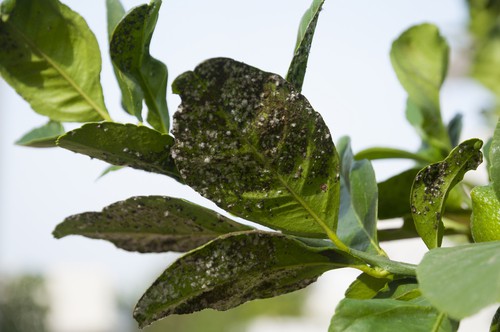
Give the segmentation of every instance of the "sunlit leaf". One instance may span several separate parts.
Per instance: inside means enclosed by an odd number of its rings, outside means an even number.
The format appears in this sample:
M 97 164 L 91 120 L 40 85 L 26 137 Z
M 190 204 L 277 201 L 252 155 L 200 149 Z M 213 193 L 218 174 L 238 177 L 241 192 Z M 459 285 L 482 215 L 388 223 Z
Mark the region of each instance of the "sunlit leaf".
M 458 324 L 444 317 L 441 313 L 424 301 L 415 302 L 411 301 L 404 301 L 393 299 L 352 299 L 348 298 L 341 301 L 337 307 L 329 328 L 328 332 L 372 332 L 385 331 L 440 332 L 448 332 L 457 331 Z
M 434 160 L 430 160 L 425 156 L 410 152 L 409 151 L 392 148 L 375 147 L 363 150 L 359 152 L 355 155 L 355 159 L 358 160 L 366 159 L 370 160 L 383 159 L 410 159 L 421 162 L 431 162 Z
M 325 271 L 360 263 L 360 262 L 334 249 L 311 248 L 299 241 L 279 233 L 254 231 L 224 235 L 202 247 L 183 256 L 166 269 L 140 299 L 134 311 L 134 317 L 142 327 L 171 314 L 187 314 L 207 308 L 226 310 L 253 299 L 273 297 L 306 287 Z
M 436 248 L 427 253 L 417 268 L 417 275 L 422 293 L 435 307 L 457 319 L 461 319 L 474 314 L 486 306 L 500 302 L 500 241 L 470 244 L 449 248 Z
M 348 288 L 345 293 L 345 298 L 360 299 L 370 299 L 375 297 L 382 289 L 386 288 L 388 283 L 392 280 L 392 277 L 384 278 L 376 278 L 369 275 L 365 273 L 361 273 L 356 279 Z
M 417 174 L 411 192 L 411 210 L 416 229 L 428 248 L 440 247 L 444 228 L 442 221 L 442 217 L 447 196 L 450 191 L 457 183 L 461 181 L 465 173 L 470 170 L 475 170 L 482 161 L 482 154 L 480 150 L 482 143 L 480 139 L 471 139 L 463 142 L 450 152 L 449 156 L 441 162 L 430 165 L 424 168 Z
M 500 96 L 500 81 L 499 77 L 500 73 L 500 34 L 496 32 L 490 35 L 491 37 L 483 41 L 483 43 L 479 45 L 472 67 L 472 76 L 493 92 L 497 97 Z
M 16 143 L 18 145 L 33 147 L 55 147 L 57 138 L 65 133 L 64 128 L 61 123 L 54 121 L 49 121 L 48 123 L 40 127 L 34 129 L 29 132 L 19 139 Z
M 341 195 L 339 216 L 339 220 L 337 230 L 337 234 L 342 241 L 349 247 L 364 251 L 383 254 L 378 244 L 377 235 L 377 207 L 378 193 L 377 184 L 374 171 L 371 164 L 368 160 L 354 161 L 349 138 L 344 138 L 338 144 L 338 149 L 342 164 L 341 169 Z
M 56 238 L 60 238 L 70 235 L 80 235 L 91 238 L 108 240 L 120 248 L 130 251 L 146 252 L 185 251 L 191 250 L 200 246 L 222 234 L 240 231 L 250 230 L 252 228 L 237 223 L 213 211 L 182 199 L 159 196 L 146 196 L 144 197 L 135 197 L 115 203 L 105 208 L 100 212 L 89 212 L 70 216 L 57 226 L 53 233 Z
M 286 77 L 287 81 L 293 84 L 297 91 L 301 91 L 306 71 L 309 54 L 314 34 L 318 19 L 324 0 L 313 0 L 310 7 L 303 16 L 300 23 L 293 58 Z
M 500 200 L 500 120 L 498 120 L 497 125 L 495 129 L 494 134 L 489 151 L 489 162 L 490 160 L 489 171 L 491 180 L 493 188 L 498 199 Z
M 174 162 L 170 154 L 170 150 L 175 140 L 170 136 L 144 126 L 139 126 L 131 124 L 123 124 L 108 122 L 102 123 L 88 123 L 79 128 L 69 132 L 59 138 L 57 143 L 60 147 L 96 158 L 117 166 L 126 166 L 151 172 L 167 175 L 179 181 L 182 181 Z
M 98 179 L 99 179 L 110 173 L 120 170 L 124 168 L 124 166 L 121 166 L 111 165 L 107 167 L 106 167 L 104 171 L 99 175 Z
M 144 98 L 141 88 L 138 84 L 128 77 L 113 63 L 114 72 L 122 94 L 122 106 L 124 110 L 138 118 L 138 120 L 142 122 L 142 102 Z M 125 11 L 119 0 L 106 0 L 108 28 L 108 35 L 109 41 L 111 41 L 114 30 L 120 21 L 125 15 Z
M 100 81 L 101 61 L 99 48 L 95 37 L 81 16 L 55 0 L 17 0 L 8 15 L 4 13 L 4 20 L 0 21 L 0 74 L 31 106 L 35 111 L 56 121 L 70 121 L 83 122 L 110 119 L 105 106 Z
M 174 81 L 173 90 L 181 95 L 182 103 L 174 117 L 173 131 L 176 141 L 173 151 L 173 156 L 186 183 L 224 209 L 236 215 L 289 233 L 311 237 L 325 237 L 325 230 L 333 230 L 337 221 L 339 201 L 339 160 L 328 129 L 320 115 L 313 110 L 307 100 L 294 89 L 292 85 L 277 75 L 265 72 L 231 59 L 218 58 L 206 61 L 197 67 L 194 72 L 184 73 Z
M 439 91 L 447 72 L 449 47 L 435 25 L 428 24 L 421 24 L 406 30 L 392 45 L 390 56 L 393 67 L 401 84 L 408 93 L 409 99 L 407 110 L 407 117 L 411 124 L 417 129 L 423 140 L 440 148 L 447 148 L 451 147 L 447 131 L 441 119 L 439 96 Z
M 158 17 L 158 13 L 161 5 L 161 0 L 154 0 L 148 5 L 142 5 L 134 8 L 121 20 L 115 28 L 110 43 L 110 54 L 115 67 L 122 73 L 118 76 L 119 82 L 122 74 L 139 86 L 142 91 L 142 96 L 149 110 L 147 120 L 157 130 L 167 133 L 169 129 L 169 117 L 166 99 L 166 89 L 168 74 L 166 65 L 149 55 L 149 47 Z M 137 100 L 139 93 L 135 85 L 130 85 L 127 80 L 124 87 L 130 89 L 128 98 L 129 105 L 124 104 L 124 107 L 129 107 L 128 111 L 136 115 L 140 113 L 137 108 Z
M 497 198 L 491 185 L 486 186 L 480 186 L 474 187 L 470 194 L 472 201 L 472 213 L 470 220 L 471 233 L 475 242 L 496 241 L 496 240 L 500 241 L 500 202 Z
M 407 215 L 411 215 L 410 200 L 411 188 L 416 175 L 420 169 L 412 168 L 390 178 L 382 182 L 378 183 L 378 213 L 379 219 L 388 219 L 402 217 Z

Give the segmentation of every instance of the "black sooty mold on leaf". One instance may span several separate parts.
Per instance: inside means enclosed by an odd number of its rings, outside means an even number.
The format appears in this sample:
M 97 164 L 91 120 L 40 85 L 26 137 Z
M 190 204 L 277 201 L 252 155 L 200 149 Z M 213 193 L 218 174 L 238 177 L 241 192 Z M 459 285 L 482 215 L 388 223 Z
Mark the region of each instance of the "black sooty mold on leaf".
M 324 237 L 325 228 L 334 229 L 337 220 L 339 201 L 339 159 L 329 131 L 320 115 L 313 110 L 306 98 L 297 92 L 292 85 L 279 76 L 230 59 L 218 58 L 205 61 L 192 72 L 184 73 L 173 82 L 173 91 L 181 95 L 182 103 L 174 117 L 173 133 L 177 139 L 171 153 L 185 182 L 224 209 L 240 217 L 293 234 L 315 237 Z
M 251 229 L 250 227 L 239 224 L 213 211 L 190 202 L 177 198 L 158 196 L 146 196 L 142 197 L 135 197 L 115 203 L 105 208 L 100 212 L 89 212 L 70 216 L 57 226 L 53 233 L 56 238 L 60 238 L 70 235 L 81 235 L 91 238 L 108 240 L 118 247 L 129 251 L 148 252 L 158 252 L 173 251 L 182 252 L 191 250 L 223 234 Z
M 470 170 L 475 170 L 482 161 L 482 154 L 480 150 L 482 145 L 482 141 L 478 139 L 471 139 L 463 142 L 451 151 L 447 158 L 441 162 L 436 163 L 428 166 L 419 171 L 415 178 L 411 192 L 411 211 L 413 219 L 415 223 L 416 230 L 430 249 L 440 247 L 444 228 L 442 221 L 442 217 L 447 196 L 449 192 L 456 184 L 462 180 L 465 173 Z

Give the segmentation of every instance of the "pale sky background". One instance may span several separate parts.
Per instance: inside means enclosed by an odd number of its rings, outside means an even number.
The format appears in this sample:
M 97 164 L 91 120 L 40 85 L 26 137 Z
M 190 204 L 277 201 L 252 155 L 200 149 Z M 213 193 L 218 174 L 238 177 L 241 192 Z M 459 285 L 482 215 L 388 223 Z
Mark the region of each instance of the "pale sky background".
M 94 266 L 106 273 L 117 290 L 137 298 L 176 255 L 170 254 L 136 254 L 117 249 L 107 242 L 74 237 L 55 240 L 51 234 L 53 228 L 67 216 L 87 211 L 98 211 L 111 203 L 137 195 L 167 195 L 186 198 L 215 209 L 215 205 L 205 200 L 193 191 L 163 176 L 130 169 L 122 170 L 96 180 L 105 167 L 105 163 L 61 149 L 37 149 L 14 146 L 14 142 L 29 130 L 46 122 L 45 118 L 37 114 L 0 79 L 0 275 L 30 272 L 49 273 L 57 269 L 86 266 L 90 274 Z M 467 46 L 466 30 L 467 12 L 463 0 L 385 0 L 327 0 L 320 17 L 312 47 L 303 93 L 315 109 L 323 115 L 335 141 L 345 135 L 351 136 L 354 152 L 373 146 L 386 146 L 417 150 L 419 143 L 417 135 L 404 118 L 405 94 L 390 66 L 389 52 L 392 41 L 410 25 L 426 22 L 437 24 L 451 45 L 453 73 L 464 73 L 458 52 Z M 171 93 L 170 84 L 175 77 L 206 59 L 221 56 L 233 58 L 267 71 L 285 75 L 292 56 L 299 21 L 311 2 L 303 0 L 263 0 L 245 1 L 223 0 L 168 0 L 163 3 L 157 28 L 151 46 L 152 55 L 166 63 L 169 70 L 168 104 L 172 115 L 180 100 Z M 478 115 L 478 111 L 491 100 L 491 96 L 471 79 L 455 77 L 446 81 L 442 94 L 442 112 L 446 123 L 458 110 L 464 114 L 464 131 L 461 139 L 476 137 L 486 139 L 490 134 Z M 85 18 L 99 41 L 103 59 L 102 82 L 107 106 L 113 119 L 122 122 L 135 122 L 121 109 L 119 92 L 108 58 L 105 1 L 88 1 L 66 0 L 66 4 Z M 420 240 L 383 244 L 393 259 L 418 263 L 426 249 Z M 335 271 L 320 279 L 320 285 L 336 284 L 331 293 L 339 297 L 358 272 L 352 271 Z M 375 162 L 378 180 L 383 179 L 410 165 L 406 162 Z M 460 331 L 486 331 L 491 315 L 477 322 L 462 324 Z M 335 303 L 323 297 L 317 296 L 327 317 L 333 313 Z M 123 1 L 126 10 L 143 2 L 139 1 Z M 477 179 L 484 182 L 484 174 Z

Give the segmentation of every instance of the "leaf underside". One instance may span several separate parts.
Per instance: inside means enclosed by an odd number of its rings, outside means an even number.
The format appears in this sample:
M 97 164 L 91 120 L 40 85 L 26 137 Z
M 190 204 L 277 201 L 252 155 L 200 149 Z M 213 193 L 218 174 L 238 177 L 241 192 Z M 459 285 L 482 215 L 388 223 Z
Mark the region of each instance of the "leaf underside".
M 95 37 L 82 17 L 64 5 L 55 0 L 17 0 L 13 9 L 6 21 L 0 21 L 0 74 L 23 98 L 29 102 L 33 110 L 56 121 L 73 122 L 97 121 L 109 118 L 105 105 L 100 81 L 101 61 L 99 48 Z
M 186 183 L 224 209 L 240 217 L 293 234 L 311 237 L 324 237 L 325 228 L 334 229 L 337 219 L 339 196 L 339 160 L 328 129 L 320 115 L 313 110 L 307 100 L 294 89 L 292 85 L 277 75 L 264 72 L 242 63 L 226 58 L 209 59 L 197 67 L 194 72 L 186 72 L 174 81 L 173 90 L 181 95 L 182 103 L 174 117 L 173 132 L 176 138 L 173 155 L 180 172 Z
M 19 139 L 16 143 L 18 145 L 43 148 L 50 147 L 55 147 L 56 145 L 57 138 L 65 133 L 64 128 L 61 123 L 54 121 L 49 121 L 48 123 L 40 127 L 34 129 L 29 132 Z
M 170 314 L 187 314 L 207 308 L 226 310 L 253 299 L 273 297 L 306 287 L 325 271 L 353 264 L 357 264 L 361 262 L 333 249 L 321 249 L 308 247 L 301 242 L 281 234 L 256 231 L 224 235 L 202 247 L 188 253 L 175 262 L 156 280 L 139 301 L 133 313 L 141 328 Z
M 129 251 L 148 252 L 160 252 L 171 251 L 184 252 L 198 247 L 222 234 L 240 231 L 250 230 L 251 228 L 237 223 L 213 211 L 182 199 L 159 196 L 146 196 L 144 197 L 135 197 L 115 203 L 105 208 L 100 212 L 89 212 L 76 215 L 67 218 L 57 226 L 53 233 L 56 238 L 60 238 L 70 235 L 81 235 L 91 238 L 108 240 L 118 247 Z

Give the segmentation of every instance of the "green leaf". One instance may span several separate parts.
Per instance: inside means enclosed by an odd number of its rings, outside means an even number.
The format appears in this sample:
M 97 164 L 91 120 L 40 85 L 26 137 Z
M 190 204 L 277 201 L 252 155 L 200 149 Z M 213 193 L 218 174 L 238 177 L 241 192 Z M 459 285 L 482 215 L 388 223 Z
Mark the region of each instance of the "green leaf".
M 300 23 L 293 57 L 286 78 L 287 81 L 293 84 L 297 91 L 301 91 L 307 67 L 307 63 L 312 42 L 320 11 L 325 0 L 313 0 L 310 7 L 303 16 Z
M 382 288 L 376 295 L 375 298 L 382 299 L 390 298 L 403 301 L 413 301 L 420 302 L 420 299 L 417 299 L 422 295 L 418 288 L 418 284 L 415 277 L 399 277 L 395 280 L 389 281 L 386 287 Z
M 279 233 L 271 233 L 258 231 L 224 235 L 202 247 L 188 253 L 169 266 L 139 300 L 133 315 L 141 328 L 159 319 L 172 314 L 187 314 L 207 308 L 219 310 L 227 310 L 254 299 L 273 297 L 306 287 L 325 271 L 360 263 L 360 262 L 335 249 L 322 249 L 308 247 L 299 241 Z
M 491 185 L 486 186 L 480 186 L 474 187 L 470 194 L 472 201 L 472 208 L 473 210 L 470 219 L 471 234 L 475 242 L 495 241 L 500 239 L 500 202 L 497 198 Z
M 338 144 L 338 150 L 342 161 L 341 174 L 341 196 L 337 234 L 343 243 L 352 248 L 359 250 L 386 255 L 379 246 L 377 238 L 377 205 L 378 193 L 377 184 L 374 171 L 371 164 L 368 160 L 354 161 L 349 138 L 345 137 Z
M 112 63 L 114 71 L 122 96 L 122 106 L 125 111 L 132 115 L 136 116 L 139 121 L 143 122 L 141 111 L 142 113 L 142 102 L 144 97 L 140 86 L 118 69 L 115 63 Z M 119 0 L 106 0 L 109 42 L 111 42 L 114 30 L 120 21 L 125 15 L 125 11 Z
M 490 325 L 490 329 L 489 332 L 500 332 L 500 306 L 495 313 L 495 314 Z
M 105 106 L 99 77 L 101 69 L 100 51 L 95 37 L 81 16 L 55 0 L 17 0 L 7 19 L 0 22 L 0 74 L 31 106 L 38 113 L 48 116 L 52 120 L 64 122 L 70 121 L 79 122 L 96 121 L 110 118 Z
M 386 331 L 439 332 L 445 332 L 457 331 L 458 327 L 457 323 L 445 318 L 442 314 L 428 304 L 416 302 L 395 300 L 396 299 L 352 299 L 348 298 L 341 301 L 337 307 L 329 328 L 328 332 L 365 332 Z
M 423 155 L 416 154 L 408 151 L 393 148 L 376 147 L 363 150 L 357 153 L 354 158 L 357 160 L 368 159 L 368 160 L 385 159 L 411 159 L 417 161 L 426 163 L 435 161 L 430 159 Z
M 170 154 L 170 150 L 175 140 L 170 136 L 144 126 L 139 126 L 131 124 L 122 124 L 110 122 L 104 122 L 102 123 L 88 123 L 79 128 L 69 132 L 59 138 L 57 143 L 60 147 L 96 158 L 117 166 L 128 166 L 134 168 L 166 175 L 182 182 L 180 175 Z
M 460 136 L 462 131 L 463 123 L 463 116 L 461 113 L 457 113 L 450 121 L 448 124 L 447 129 L 450 140 L 452 147 L 454 147 L 458 145 L 460 141 Z
M 493 188 L 498 199 L 500 200 L 500 120 L 498 120 L 494 133 L 489 151 L 489 156 L 490 164 L 489 168 L 490 176 Z
M 292 85 L 277 75 L 265 72 L 231 59 L 218 58 L 208 60 L 197 67 L 195 71 L 182 74 L 173 83 L 174 92 L 179 93 L 182 100 L 179 110 L 174 116 L 173 132 L 176 138 L 173 156 L 186 183 L 224 209 L 238 216 L 288 233 L 310 237 L 325 237 L 325 232 L 332 232 L 336 225 L 339 205 L 339 160 L 328 129 L 320 115 L 314 111 L 307 100 L 294 89 Z
M 440 115 L 439 91 L 447 72 L 449 47 L 435 25 L 428 24 L 421 24 L 406 30 L 392 45 L 390 56 L 393 67 L 400 82 L 409 95 L 409 102 L 407 116 L 410 122 L 416 127 L 423 139 L 429 143 L 437 144 L 449 148 L 450 144 L 448 135 Z
M 416 177 L 411 192 L 411 210 L 416 229 L 429 249 L 440 247 L 443 234 L 444 227 L 441 219 L 444 212 L 444 205 L 449 192 L 456 184 L 462 180 L 465 173 L 470 170 L 475 170 L 482 161 L 482 154 L 480 150 L 482 145 L 482 141 L 478 139 L 470 139 L 462 143 L 450 152 L 449 156 L 441 162 L 429 165 L 421 170 Z
M 101 173 L 97 179 L 99 179 L 112 172 L 114 172 L 123 169 L 123 166 L 110 165 Z
M 194 249 L 223 234 L 240 231 L 250 230 L 252 228 L 237 223 L 213 211 L 182 199 L 159 196 L 146 196 L 144 197 L 135 197 L 115 203 L 105 208 L 100 212 L 89 212 L 70 216 L 57 226 L 53 233 L 57 239 L 70 235 L 80 235 L 91 238 L 108 240 L 120 248 L 130 251 L 137 251 L 143 253 L 173 251 L 181 252 Z
M 147 121 L 156 129 L 161 132 L 168 133 L 170 123 L 166 99 L 166 88 L 168 76 L 167 67 L 149 54 L 149 47 L 158 17 L 158 13 L 161 5 L 161 0 L 152 0 L 149 5 L 142 5 L 134 8 L 120 21 L 114 30 L 110 44 L 110 53 L 113 64 L 122 73 L 116 77 L 125 76 L 135 84 L 124 83 L 126 88 L 131 90 L 125 93 L 127 99 L 130 104 L 126 105 L 124 100 L 124 106 L 128 112 L 137 116 L 139 114 L 137 102 L 139 96 L 144 99 L 149 111 Z M 136 85 L 142 90 L 139 92 Z
M 33 147 L 55 147 L 57 138 L 65 133 L 64 128 L 61 123 L 54 121 L 49 121 L 48 123 L 40 127 L 36 128 L 29 132 L 19 139 L 16 143 L 18 145 Z
M 482 44 L 479 45 L 472 67 L 472 76 L 493 92 L 498 98 L 500 95 L 500 81 L 499 77 L 500 73 L 500 33 L 495 31 L 489 35 L 489 38 L 484 40 Z
M 361 273 L 357 278 L 348 288 L 345 293 L 345 298 L 360 299 L 370 299 L 375 297 L 382 289 L 386 288 L 388 283 L 392 280 L 392 277 L 382 278 L 376 278 L 369 275 L 365 273 Z
M 500 302 L 500 254 L 500 241 L 477 243 L 448 248 L 436 248 L 427 253 L 417 268 L 417 275 L 422 293 L 435 307 L 457 319 L 461 319 L 472 315 L 488 305 Z
M 379 219 L 389 219 L 401 217 L 408 215 L 411 215 L 410 202 L 411 188 L 416 175 L 420 169 L 412 168 L 390 178 L 382 182 L 378 183 L 378 213 Z

